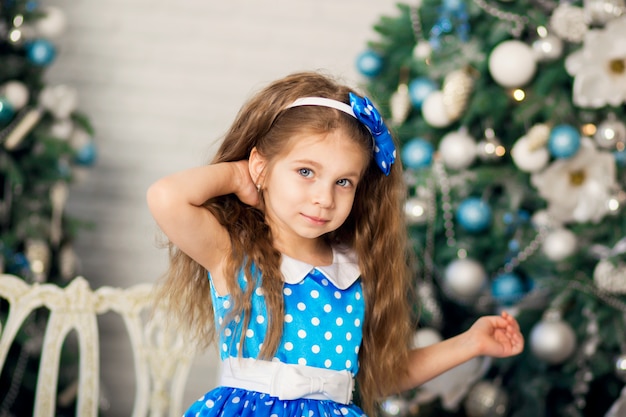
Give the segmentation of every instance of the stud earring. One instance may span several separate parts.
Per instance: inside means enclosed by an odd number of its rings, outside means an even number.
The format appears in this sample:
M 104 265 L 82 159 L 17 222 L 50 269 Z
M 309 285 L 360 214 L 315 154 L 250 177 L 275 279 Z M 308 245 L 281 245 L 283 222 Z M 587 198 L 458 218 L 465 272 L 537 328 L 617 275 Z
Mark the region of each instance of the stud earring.
M 261 191 L 261 184 L 256 184 L 257 192 L 260 193 Z

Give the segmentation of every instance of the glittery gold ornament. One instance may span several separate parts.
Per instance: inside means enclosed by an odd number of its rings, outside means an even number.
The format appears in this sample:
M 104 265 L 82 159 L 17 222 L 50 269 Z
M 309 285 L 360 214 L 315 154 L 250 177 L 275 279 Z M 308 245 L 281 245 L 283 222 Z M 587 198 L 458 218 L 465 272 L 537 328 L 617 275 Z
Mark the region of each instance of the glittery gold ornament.
M 454 71 L 448 74 L 444 79 L 442 90 L 443 92 L 443 101 L 446 112 L 451 120 L 456 120 L 460 117 L 467 107 L 469 99 L 474 87 L 475 82 L 471 68 L 462 69 Z

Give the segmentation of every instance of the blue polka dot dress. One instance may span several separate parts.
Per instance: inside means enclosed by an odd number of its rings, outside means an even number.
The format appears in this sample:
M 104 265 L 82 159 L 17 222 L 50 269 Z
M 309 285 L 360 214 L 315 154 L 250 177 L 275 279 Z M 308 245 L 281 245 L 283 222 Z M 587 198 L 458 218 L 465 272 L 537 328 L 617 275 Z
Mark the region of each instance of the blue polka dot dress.
M 364 313 L 364 303 L 359 270 L 354 253 L 333 248 L 333 264 L 328 266 L 316 267 L 283 255 L 281 267 L 285 282 L 283 290 L 285 313 L 282 339 L 272 361 L 257 361 L 267 327 L 267 315 L 263 292 L 259 285 L 253 294 L 250 324 L 245 333 L 245 343 L 241 346 L 241 317 L 236 317 L 229 323 L 224 323 L 231 306 L 230 296 L 219 296 L 211 285 L 217 327 L 222 329 L 219 339 L 219 349 L 223 367 L 221 385 L 207 393 L 190 406 L 183 417 L 235 416 L 310 417 L 365 416 L 362 410 L 350 401 L 351 396 L 346 400 L 335 401 L 328 383 L 324 387 L 324 391 L 289 399 L 278 396 L 265 387 L 278 385 L 279 390 L 291 390 L 298 384 L 281 376 L 265 376 L 267 372 L 257 372 L 256 379 L 261 382 L 260 389 L 254 389 L 257 385 L 230 383 L 232 379 L 225 378 L 225 374 L 237 373 L 229 368 L 244 361 L 274 367 L 296 369 L 318 373 L 346 376 L 351 383 L 358 370 L 358 354 L 362 338 L 362 328 Z M 242 286 L 246 285 L 246 279 L 240 273 L 239 280 Z M 320 378 L 309 378 L 315 382 Z

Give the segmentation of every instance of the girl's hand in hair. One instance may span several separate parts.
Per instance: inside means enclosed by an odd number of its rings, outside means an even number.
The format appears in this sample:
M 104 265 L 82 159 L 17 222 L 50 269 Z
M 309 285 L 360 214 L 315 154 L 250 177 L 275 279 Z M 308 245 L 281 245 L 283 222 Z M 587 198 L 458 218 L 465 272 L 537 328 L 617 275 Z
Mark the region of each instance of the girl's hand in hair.
M 241 202 L 254 207 L 258 207 L 260 204 L 260 193 L 249 173 L 248 160 L 241 160 L 233 163 L 236 173 L 237 185 L 235 194 Z

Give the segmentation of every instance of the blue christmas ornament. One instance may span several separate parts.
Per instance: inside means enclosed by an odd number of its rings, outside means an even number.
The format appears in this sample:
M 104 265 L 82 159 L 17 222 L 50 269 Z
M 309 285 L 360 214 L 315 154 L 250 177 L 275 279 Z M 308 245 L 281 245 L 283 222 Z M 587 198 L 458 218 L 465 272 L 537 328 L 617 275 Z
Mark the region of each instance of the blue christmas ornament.
M 490 206 L 479 198 L 471 197 L 462 201 L 457 210 L 456 215 L 457 222 L 459 223 L 462 228 L 471 233 L 476 233 L 481 232 L 488 228 L 491 223 L 492 214 Z
M 491 290 L 492 296 L 500 303 L 506 305 L 512 304 L 519 300 L 526 292 L 524 284 L 518 276 L 512 273 L 506 273 L 498 276 L 492 281 Z
M 97 150 L 94 141 L 89 141 L 82 146 L 78 149 L 75 157 L 75 161 L 78 165 L 87 166 L 91 166 L 95 163 L 97 155 Z
M 417 169 L 430 166 L 433 157 L 434 149 L 433 145 L 427 140 L 417 137 L 408 141 L 401 149 L 401 160 L 406 167 L 412 169 Z
M 56 56 L 56 48 L 52 43 L 45 39 L 36 39 L 31 41 L 30 41 L 25 44 L 26 55 L 29 61 L 36 65 L 41 66 L 46 66 L 52 63 Z
M 555 126 L 551 131 L 548 142 L 548 147 L 550 154 L 556 158 L 569 158 L 575 155 L 579 150 L 581 143 L 581 138 L 579 130 L 570 125 L 563 124 Z
M 38 7 L 38 3 L 35 1 L 34 1 L 30 0 L 32 1 L 27 1 L 25 7 L 26 11 L 31 12 L 35 11 Z
M 15 111 L 13 107 L 9 101 L 5 97 L 0 97 L 0 126 L 6 125 L 13 120 L 15 115 Z
M 430 79 L 426 77 L 419 77 L 414 79 L 408 84 L 409 94 L 410 100 L 414 108 L 420 109 L 424 101 L 429 94 L 437 89 L 436 83 Z
M 378 53 L 372 50 L 366 50 L 358 55 L 356 62 L 356 67 L 359 72 L 363 75 L 367 77 L 374 77 L 380 73 L 382 69 L 383 63 L 382 56 Z

